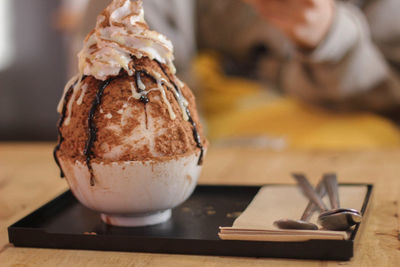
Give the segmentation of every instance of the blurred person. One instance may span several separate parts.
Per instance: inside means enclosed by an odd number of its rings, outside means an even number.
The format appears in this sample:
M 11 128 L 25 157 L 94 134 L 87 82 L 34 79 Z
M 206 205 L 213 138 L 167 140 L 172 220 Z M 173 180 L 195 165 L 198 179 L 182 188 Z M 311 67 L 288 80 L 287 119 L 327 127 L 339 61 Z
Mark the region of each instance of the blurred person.
M 399 75 L 400 67 L 400 23 L 396 14 L 400 11 L 400 0 L 335 1 L 331 0 L 198 0 L 144 0 L 146 18 L 151 26 L 167 35 L 174 44 L 178 70 L 185 70 L 194 57 L 194 69 L 198 79 L 199 93 L 208 122 L 211 137 L 218 138 L 245 136 L 285 136 L 289 147 L 326 148 L 341 148 L 376 147 L 400 145 L 398 129 L 390 122 L 382 117 L 360 111 L 370 111 L 394 115 L 398 110 L 400 99 Z M 94 24 L 96 12 L 90 12 L 95 7 L 100 9 L 109 4 L 108 0 L 89 0 L 83 25 Z M 333 113 L 326 110 L 349 111 L 353 113 Z M 209 52 L 196 54 L 196 50 Z
M 211 139 L 217 139 L 242 136 L 263 136 L 284 137 L 287 146 L 294 148 L 313 148 L 336 149 L 386 147 L 399 146 L 399 130 L 394 123 L 377 114 L 384 114 L 398 118 L 400 98 L 399 72 L 400 52 L 400 28 L 399 19 L 396 15 L 400 10 L 400 1 L 393 0 L 345 1 L 320 0 L 247 0 L 248 7 L 241 1 L 223 0 L 216 2 L 209 0 L 200 0 L 198 4 L 199 49 L 212 49 L 219 52 L 217 61 L 209 56 L 200 56 L 195 64 L 196 72 L 201 74 L 200 80 L 207 89 L 202 91 L 202 100 L 208 120 Z M 232 73 L 236 77 L 245 75 L 267 86 L 267 90 L 260 89 L 260 83 L 243 84 L 244 80 L 232 79 Z
M 241 4 L 235 3 L 239 7 L 228 9 L 233 5 L 230 0 L 212 6 L 209 0 L 198 1 L 205 6 L 203 12 L 207 14 L 200 29 L 208 34 L 208 38 L 202 38 L 206 47 L 214 46 L 226 51 L 243 61 L 245 65 L 254 65 L 254 61 L 258 61 L 254 69 L 259 78 L 266 74 L 262 66 L 264 56 L 268 57 L 268 52 L 277 56 L 281 64 L 281 89 L 305 101 L 333 108 L 362 109 L 380 111 L 397 110 L 400 99 L 399 74 L 400 52 L 400 20 L 396 15 L 400 10 L 400 1 L 388 0 L 362 1 L 363 5 L 357 6 L 350 1 L 316 0 L 246 0 L 261 16 L 257 19 L 248 19 L 241 15 Z M 276 41 L 270 40 L 272 30 L 266 30 L 271 26 L 281 31 L 290 42 L 286 42 L 275 35 Z M 224 18 L 216 14 L 226 9 L 230 21 L 221 27 Z M 210 36 L 222 36 L 217 33 L 219 27 L 224 28 L 226 40 Z M 280 77 L 269 77 L 270 80 L 276 80 Z M 230 29 L 229 25 L 236 25 L 235 29 Z M 256 58 L 252 53 L 258 53 Z

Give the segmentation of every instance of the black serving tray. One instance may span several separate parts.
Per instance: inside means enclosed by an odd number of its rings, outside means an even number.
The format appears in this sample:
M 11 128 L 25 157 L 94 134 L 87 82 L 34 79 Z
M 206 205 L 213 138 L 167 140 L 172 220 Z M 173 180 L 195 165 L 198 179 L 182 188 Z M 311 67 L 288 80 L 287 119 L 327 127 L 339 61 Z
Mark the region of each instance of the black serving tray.
M 312 240 L 304 242 L 271 242 L 220 240 L 217 234 L 220 226 L 231 226 L 235 218 L 231 215 L 244 210 L 259 190 L 261 186 L 215 186 L 199 185 L 191 197 L 184 203 L 173 210 L 171 219 L 165 223 L 153 226 L 129 228 L 110 226 L 102 222 L 98 213 L 86 208 L 77 201 L 70 191 L 64 193 L 8 228 L 9 241 L 18 247 L 28 247 L 70 249 L 166 253 L 235 256 L 258 257 L 268 257 L 333 260 L 349 260 L 353 255 L 354 242 L 360 224 L 354 229 L 349 240 Z M 368 185 L 368 191 L 361 212 L 365 213 L 372 190 L 372 185 Z

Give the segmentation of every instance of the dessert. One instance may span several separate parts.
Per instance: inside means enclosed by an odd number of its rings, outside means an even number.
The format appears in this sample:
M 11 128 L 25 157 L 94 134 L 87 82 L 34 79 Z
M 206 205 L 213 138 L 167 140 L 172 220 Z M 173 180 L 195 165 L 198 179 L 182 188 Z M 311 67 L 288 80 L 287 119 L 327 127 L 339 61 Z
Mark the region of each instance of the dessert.
M 95 29 L 86 37 L 83 48 L 79 55 L 79 73 L 68 82 L 58 108 L 61 115 L 58 126 L 59 142 L 54 151 L 54 157 L 61 170 L 61 176 L 65 176 L 74 195 L 87 207 L 102 212 L 102 219 L 107 223 L 126 226 L 153 224 L 166 220 L 170 215 L 170 209 L 184 201 L 192 192 L 195 186 L 200 172 L 207 141 L 203 135 L 196 109 L 194 96 L 188 87 L 176 77 L 173 62 L 173 47 L 170 41 L 160 33 L 150 30 L 144 19 L 144 13 L 141 0 L 115 0 L 98 16 Z

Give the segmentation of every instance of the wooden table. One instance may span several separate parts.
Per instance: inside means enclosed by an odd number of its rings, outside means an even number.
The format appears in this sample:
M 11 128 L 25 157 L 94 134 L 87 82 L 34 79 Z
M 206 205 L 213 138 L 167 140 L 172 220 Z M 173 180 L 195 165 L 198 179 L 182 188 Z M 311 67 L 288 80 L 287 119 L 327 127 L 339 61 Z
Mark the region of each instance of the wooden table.
M 7 226 L 48 201 L 67 189 L 66 182 L 58 177 L 58 170 L 52 159 L 52 144 L 44 143 L 0 143 L 0 266 L 167 266 L 280 266 L 326 266 L 343 265 L 366 266 L 400 266 L 400 223 L 399 219 L 400 207 L 400 150 L 392 151 L 342 152 L 272 152 L 239 148 L 211 148 L 208 154 L 200 182 L 208 184 L 238 184 L 293 183 L 290 177 L 290 171 L 301 171 L 307 173 L 314 184 L 318 180 L 323 172 L 334 171 L 338 173 L 340 182 L 371 183 L 376 186 L 368 216 L 361 230 L 361 236 L 355 246 L 355 257 L 349 262 L 330 262 L 276 259 L 223 257 L 180 255 L 107 252 L 17 248 L 8 243 Z

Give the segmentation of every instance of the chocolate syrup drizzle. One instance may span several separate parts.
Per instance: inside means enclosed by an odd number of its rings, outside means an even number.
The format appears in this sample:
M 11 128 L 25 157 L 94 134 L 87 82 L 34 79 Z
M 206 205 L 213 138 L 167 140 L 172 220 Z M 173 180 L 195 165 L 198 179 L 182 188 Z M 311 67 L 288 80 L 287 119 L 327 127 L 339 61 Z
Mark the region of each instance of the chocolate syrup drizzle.
M 138 94 L 139 93 L 144 92 L 142 91 L 144 90 L 140 89 L 139 84 L 141 81 L 141 74 L 146 72 L 140 71 L 139 71 L 135 69 L 135 81 Z M 147 96 L 146 95 L 142 95 L 139 100 L 143 103 L 145 104 L 149 103 L 149 100 Z
M 64 137 L 62 135 L 61 128 L 66 116 L 67 106 L 69 100 L 73 92 L 74 86 L 76 85 L 76 81 L 68 90 L 65 95 L 64 98 L 62 111 L 61 116 L 58 123 L 57 128 L 58 139 L 58 143 L 54 149 L 53 152 L 53 156 L 56 163 L 60 171 L 60 177 L 64 179 L 65 175 L 61 166 L 58 158 L 57 153 L 59 150 L 63 141 L 64 141 Z
M 200 136 L 198 132 L 196 123 L 193 120 L 191 116 L 190 112 L 188 108 L 186 108 L 186 112 L 188 116 L 189 120 L 190 124 L 191 122 L 192 128 L 193 136 L 197 146 L 200 150 L 200 153 L 198 163 L 200 166 L 203 164 L 204 148 L 201 142 Z
M 133 66 L 133 68 L 135 71 L 135 81 L 137 92 L 140 93 L 144 91 L 139 87 L 139 85 L 140 83 L 144 84 L 143 83 L 141 79 L 141 74 L 147 74 L 143 71 L 140 71 L 136 70 Z M 142 95 L 138 100 L 144 104 L 144 108 L 145 120 L 146 129 L 148 129 L 148 118 L 146 104 L 150 103 L 149 102 L 147 95 Z
M 105 90 L 114 78 L 110 78 L 100 84 L 88 116 L 88 139 L 85 146 L 84 153 L 86 157 L 86 163 L 90 173 L 90 185 L 95 186 L 95 179 L 91 162 L 93 155 L 92 149 L 95 141 L 97 140 L 97 128 L 94 120 L 95 114 L 102 100 L 103 94 Z M 68 89 L 65 95 L 61 116 L 57 128 L 59 141 L 53 152 L 54 158 L 60 170 L 60 176 L 65 177 L 64 173 L 58 159 L 57 154 L 64 139 L 61 132 L 61 128 L 66 116 L 67 108 L 68 103 L 78 80 Z M 204 150 L 199 133 L 197 129 L 197 126 L 192 117 L 188 108 L 186 106 L 185 111 L 192 126 L 193 137 L 197 146 L 200 150 L 198 165 L 202 165 L 203 162 Z M 157 79 L 144 70 L 135 70 L 135 82 L 138 93 L 143 92 L 143 90 L 138 86 L 141 81 L 141 73 L 149 77 L 156 83 Z M 174 87 L 180 98 L 182 94 L 175 82 L 169 76 L 160 62 L 156 60 L 157 63 L 169 81 Z M 139 100 L 146 105 L 149 101 L 148 96 L 142 95 Z M 86 75 L 82 77 L 82 81 L 87 77 Z M 177 98 L 175 94 L 173 95 Z
M 101 83 L 99 87 L 91 108 L 89 112 L 88 123 L 88 138 L 84 151 L 84 153 L 86 157 L 86 163 L 90 173 L 90 185 L 93 186 L 95 185 L 95 179 L 92 166 L 91 164 L 91 160 L 93 155 L 92 146 L 93 148 L 94 143 L 97 139 L 97 134 L 98 128 L 97 130 L 96 125 L 94 119 L 95 114 L 101 102 L 103 95 L 104 91 L 114 78 L 110 78 L 105 81 Z
M 192 126 L 193 137 L 196 143 L 196 146 L 200 149 L 200 153 L 198 163 L 198 165 L 202 165 L 203 161 L 204 152 L 204 148 L 201 142 L 201 139 L 196 124 L 191 116 L 189 109 L 186 106 L 185 111 L 186 113 Z M 135 70 L 136 83 L 136 87 L 139 93 L 143 91 L 138 86 L 141 75 L 142 73 L 150 78 L 155 82 L 157 82 L 157 79 L 150 74 L 144 70 L 137 70 L 133 67 Z M 155 60 L 169 81 L 174 87 L 179 97 L 182 97 L 182 94 L 175 82 L 173 81 L 167 73 L 165 69 L 159 61 Z M 144 99 L 142 99 L 143 95 L 140 99 L 140 101 L 146 104 L 149 102 L 149 101 L 146 95 Z M 178 101 L 177 96 L 173 94 L 176 100 Z M 160 85 L 164 85 L 163 81 Z
M 70 88 L 69 88 L 64 97 L 62 110 L 60 118 L 57 127 L 58 140 L 58 144 L 56 146 L 53 151 L 53 156 L 56 163 L 60 171 L 60 176 L 61 178 L 65 177 L 65 175 L 63 171 L 58 158 L 57 153 L 60 149 L 61 145 L 64 140 L 64 138 L 62 135 L 61 128 L 64 122 L 66 115 L 67 109 L 67 105 L 69 101 L 75 87 L 79 79 L 77 79 Z M 81 81 L 82 83 L 87 77 L 88 76 L 84 75 L 83 74 Z
M 204 148 L 201 142 L 201 139 L 199 133 L 197 129 L 197 125 L 196 124 L 191 116 L 191 115 L 189 110 L 187 106 L 185 109 L 187 115 L 189 119 L 188 121 L 191 123 L 192 127 L 193 136 L 196 143 L 196 146 L 200 149 L 200 153 L 198 163 L 198 165 L 203 165 Z M 177 93 L 182 98 L 182 94 L 175 82 L 173 81 L 167 73 L 165 69 L 162 65 L 158 60 L 155 60 L 163 72 L 166 77 L 167 77 L 169 81 L 174 87 Z M 176 98 L 175 94 L 174 95 Z

